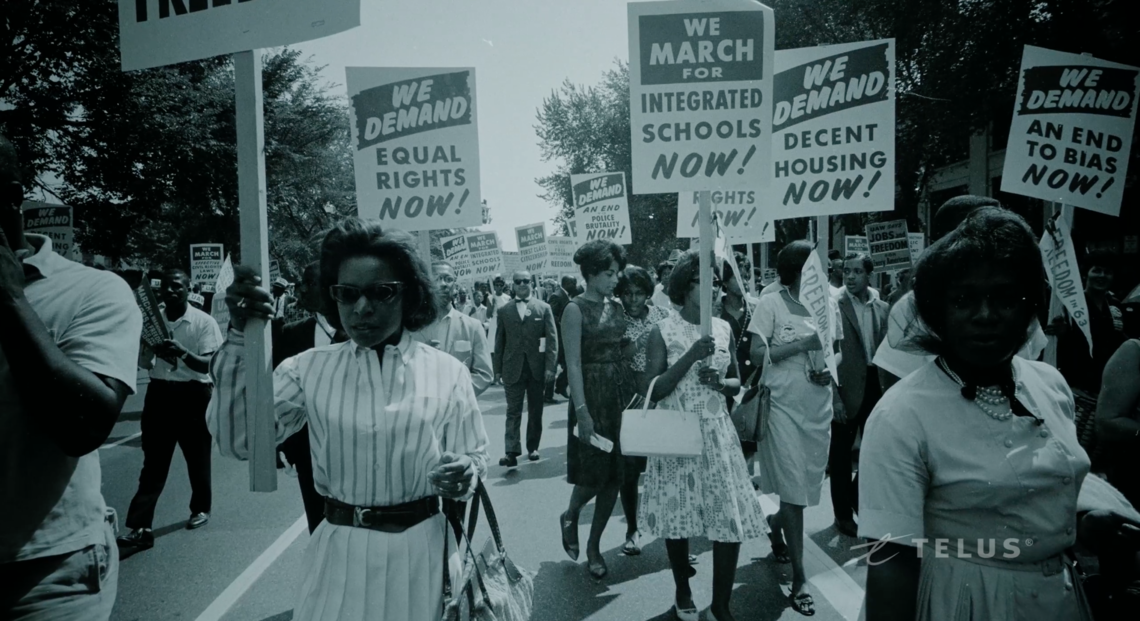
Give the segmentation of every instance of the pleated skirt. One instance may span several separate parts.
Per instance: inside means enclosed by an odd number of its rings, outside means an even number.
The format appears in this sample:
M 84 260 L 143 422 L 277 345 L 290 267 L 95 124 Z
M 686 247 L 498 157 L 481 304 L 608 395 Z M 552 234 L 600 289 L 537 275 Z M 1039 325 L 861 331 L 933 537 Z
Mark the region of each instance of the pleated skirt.
M 459 559 L 454 541 L 443 515 L 437 515 L 401 533 L 389 533 L 322 522 L 312 535 L 305 553 L 305 571 L 293 617 L 294 621 L 440 621 L 443 607 L 444 538 L 450 539 L 448 566 L 453 582 L 459 578 Z

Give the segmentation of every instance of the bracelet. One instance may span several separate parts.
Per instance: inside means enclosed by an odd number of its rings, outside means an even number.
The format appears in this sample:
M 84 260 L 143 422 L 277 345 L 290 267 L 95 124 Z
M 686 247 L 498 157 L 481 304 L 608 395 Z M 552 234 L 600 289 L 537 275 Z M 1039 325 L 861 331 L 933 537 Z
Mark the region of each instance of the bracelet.
M 587 404 L 584 403 L 579 405 L 575 408 L 575 411 L 578 411 L 582 409 L 583 408 L 587 407 Z

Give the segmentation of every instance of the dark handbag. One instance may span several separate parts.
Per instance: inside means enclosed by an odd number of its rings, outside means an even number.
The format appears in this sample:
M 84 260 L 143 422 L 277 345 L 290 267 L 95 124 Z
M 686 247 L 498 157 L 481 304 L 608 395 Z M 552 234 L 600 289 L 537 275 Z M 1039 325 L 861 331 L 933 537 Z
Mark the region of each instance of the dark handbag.
M 765 359 L 762 369 L 753 372 L 745 383 L 746 391 L 741 401 L 733 409 L 730 416 L 739 436 L 742 447 L 746 453 L 754 452 L 756 445 L 765 438 L 767 430 L 767 422 L 770 411 L 771 397 L 771 391 L 765 383 L 768 368 L 772 365 L 770 356 L 766 347 L 765 352 Z M 767 339 L 760 335 L 761 339 L 767 344 Z M 760 377 L 753 382 L 758 372 Z

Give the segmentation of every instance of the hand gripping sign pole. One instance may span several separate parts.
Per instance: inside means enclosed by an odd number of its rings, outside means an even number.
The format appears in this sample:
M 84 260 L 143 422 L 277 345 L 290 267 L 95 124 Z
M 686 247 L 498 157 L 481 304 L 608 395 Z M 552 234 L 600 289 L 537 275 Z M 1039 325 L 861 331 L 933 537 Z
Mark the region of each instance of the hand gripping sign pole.
M 233 56 L 235 71 L 235 90 L 240 226 L 242 249 L 241 263 L 258 272 L 262 283 L 269 283 L 269 268 L 267 224 L 266 183 L 264 160 L 264 140 L 261 56 L 258 50 L 237 52 Z M 259 319 L 249 319 L 244 329 L 245 349 L 247 420 L 247 434 L 250 456 L 250 490 L 257 492 L 270 492 L 276 489 L 275 449 L 276 437 L 274 413 L 270 323 Z

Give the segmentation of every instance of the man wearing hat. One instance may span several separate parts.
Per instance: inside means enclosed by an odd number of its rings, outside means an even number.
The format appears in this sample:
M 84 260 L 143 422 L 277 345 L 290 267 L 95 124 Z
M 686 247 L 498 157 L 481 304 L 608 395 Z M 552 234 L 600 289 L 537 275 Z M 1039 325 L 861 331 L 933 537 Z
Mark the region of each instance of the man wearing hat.
M 294 298 L 288 294 L 288 290 L 290 283 L 282 277 L 278 277 L 271 285 L 271 290 L 274 300 L 273 302 L 275 311 L 274 319 L 284 319 L 286 310 L 294 301 Z

